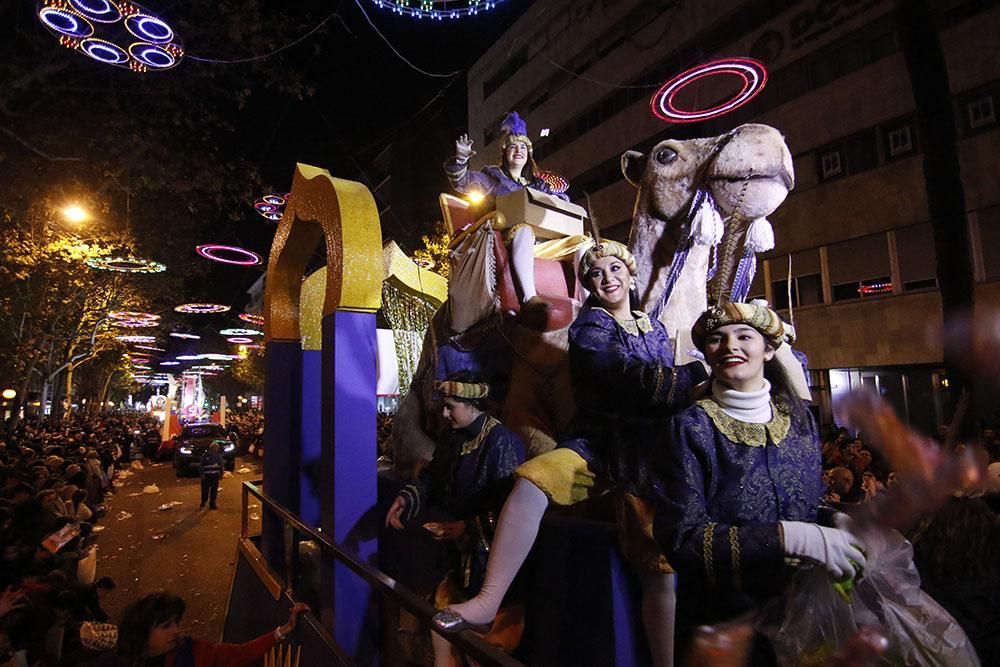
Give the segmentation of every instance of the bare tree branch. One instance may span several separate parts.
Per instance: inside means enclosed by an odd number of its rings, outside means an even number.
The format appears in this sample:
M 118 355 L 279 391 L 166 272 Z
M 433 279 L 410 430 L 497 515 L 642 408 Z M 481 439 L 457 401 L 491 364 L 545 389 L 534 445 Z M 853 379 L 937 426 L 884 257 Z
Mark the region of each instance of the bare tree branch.
M 0 127 L 2 132 L 27 149 L 46 160 L 54 162 L 82 162 L 83 158 L 73 157 L 51 156 L 26 141 L 9 129 L 5 127 Z

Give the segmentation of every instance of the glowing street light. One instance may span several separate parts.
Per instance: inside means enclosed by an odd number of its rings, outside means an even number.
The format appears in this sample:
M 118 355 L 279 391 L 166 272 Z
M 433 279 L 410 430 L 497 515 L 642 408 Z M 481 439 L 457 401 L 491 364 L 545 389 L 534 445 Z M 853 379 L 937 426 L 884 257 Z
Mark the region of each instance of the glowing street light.
M 78 224 L 84 222 L 90 219 L 90 214 L 82 207 L 76 204 L 65 206 L 61 211 L 63 216 L 69 223 Z
M 16 390 L 12 389 L 13 388 L 9 388 L 2 391 L 2 395 L 3 399 L 7 400 L 11 400 L 15 398 L 17 394 Z

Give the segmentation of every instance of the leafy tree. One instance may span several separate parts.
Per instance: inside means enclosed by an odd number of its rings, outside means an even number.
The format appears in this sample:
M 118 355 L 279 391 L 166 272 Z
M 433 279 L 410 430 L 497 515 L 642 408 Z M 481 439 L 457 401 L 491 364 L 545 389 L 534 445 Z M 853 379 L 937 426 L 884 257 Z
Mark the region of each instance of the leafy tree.
M 436 221 L 432 235 L 422 235 L 423 248 L 414 251 L 414 261 L 419 265 L 447 278 L 449 274 L 449 246 L 451 239 L 447 229 L 443 222 Z

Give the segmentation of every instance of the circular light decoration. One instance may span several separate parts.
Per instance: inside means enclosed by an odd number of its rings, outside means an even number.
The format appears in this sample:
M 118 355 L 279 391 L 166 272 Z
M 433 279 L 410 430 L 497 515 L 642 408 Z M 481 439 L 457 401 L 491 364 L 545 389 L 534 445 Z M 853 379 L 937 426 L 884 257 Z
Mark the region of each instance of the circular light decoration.
M 113 320 L 145 320 L 156 321 L 160 320 L 160 316 L 156 314 L 133 311 L 108 311 L 108 317 Z
M 181 362 L 177 361 L 163 361 L 165 362 L 160 362 L 159 366 L 176 366 L 181 365 Z
M 129 0 L 39 0 L 37 14 L 40 20 L 58 39 L 60 44 L 100 62 L 140 72 L 168 69 L 175 66 L 183 57 L 184 51 L 171 26 L 161 18 Z
M 84 17 L 72 11 L 51 7 L 44 7 L 38 13 L 39 19 L 50 29 L 69 38 L 82 39 L 92 36 L 95 31 L 93 25 Z
M 87 260 L 86 264 L 92 268 L 111 271 L 129 273 L 158 273 L 166 270 L 166 266 L 161 263 L 129 255 L 124 257 L 98 257 Z
M 284 208 L 288 200 L 288 194 L 273 193 L 263 196 L 254 203 L 255 210 L 262 216 L 271 221 L 279 221 L 282 217 Z
M 171 332 L 169 335 L 176 338 L 183 339 L 197 340 L 200 339 L 200 336 L 192 334 L 177 332 Z
M 114 23 L 118 21 L 122 18 L 122 13 L 116 5 L 108 0 L 69 0 L 72 7 L 91 20 L 103 23 Z
M 199 360 L 202 358 L 201 355 L 179 355 L 175 358 L 179 361 L 188 361 Z
M 220 313 L 230 311 L 230 306 L 221 304 L 201 303 L 190 303 L 177 306 L 173 309 L 177 312 L 199 314 Z
M 163 352 L 167 351 L 165 349 L 152 346 L 142 345 L 134 345 L 135 349 L 139 349 L 151 351 Z
M 207 353 L 199 355 L 199 359 L 214 361 L 226 361 L 240 359 L 239 355 L 235 355 L 216 353 Z
M 653 114 L 663 120 L 670 122 L 696 122 L 723 115 L 740 107 L 748 102 L 761 92 L 767 81 L 767 71 L 762 62 L 748 58 L 726 58 L 694 67 L 672 78 L 652 97 L 651 105 Z M 742 79 L 743 84 L 741 90 L 729 99 L 711 108 L 700 110 L 680 110 L 674 104 L 674 100 L 678 93 L 691 84 L 703 78 L 718 75 L 734 75 Z
M 382 9 L 387 9 L 399 15 L 420 19 L 428 18 L 433 20 L 456 19 L 463 17 L 475 15 L 492 9 L 503 2 L 503 0 L 409 0 L 369 0 Z
M 248 313 L 244 312 L 239 315 L 239 319 L 249 324 L 257 326 L 263 326 L 264 322 L 264 318 L 263 315 Z
M 116 340 L 127 343 L 151 343 L 156 342 L 156 337 L 152 336 L 138 335 L 124 335 L 116 337 Z
M 263 335 L 263 332 L 254 329 L 236 328 L 229 328 L 227 329 L 222 329 L 219 333 L 224 336 L 259 336 Z
M 196 247 L 197 253 L 203 257 L 210 260 L 228 264 L 243 266 L 254 266 L 262 263 L 262 259 L 260 255 L 240 247 L 216 244 L 204 244 Z
M 132 328 L 150 328 L 159 326 L 159 322 L 155 320 L 139 319 L 123 319 L 119 320 L 111 321 L 111 326 L 115 327 Z
M 228 343 L 237 344 L 250 344 L 254 342 L 254 338 L 247 337 L 233 336 L 226 339 Z

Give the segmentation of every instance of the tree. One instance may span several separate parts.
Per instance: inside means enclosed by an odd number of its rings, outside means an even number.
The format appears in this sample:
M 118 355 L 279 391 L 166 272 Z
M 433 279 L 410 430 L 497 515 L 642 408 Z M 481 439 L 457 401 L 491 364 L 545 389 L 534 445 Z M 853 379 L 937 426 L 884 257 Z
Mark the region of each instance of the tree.
M 447 229 L 443 222 L 437 221 L 434 226 L 434 232 L 430 235 L 423 235 L 422 240 L 424 247 L 414 252 L 414 261 L 421 267 L 433 271 L 446 278 L 449 274 L 449 259 L 451 238 Z

